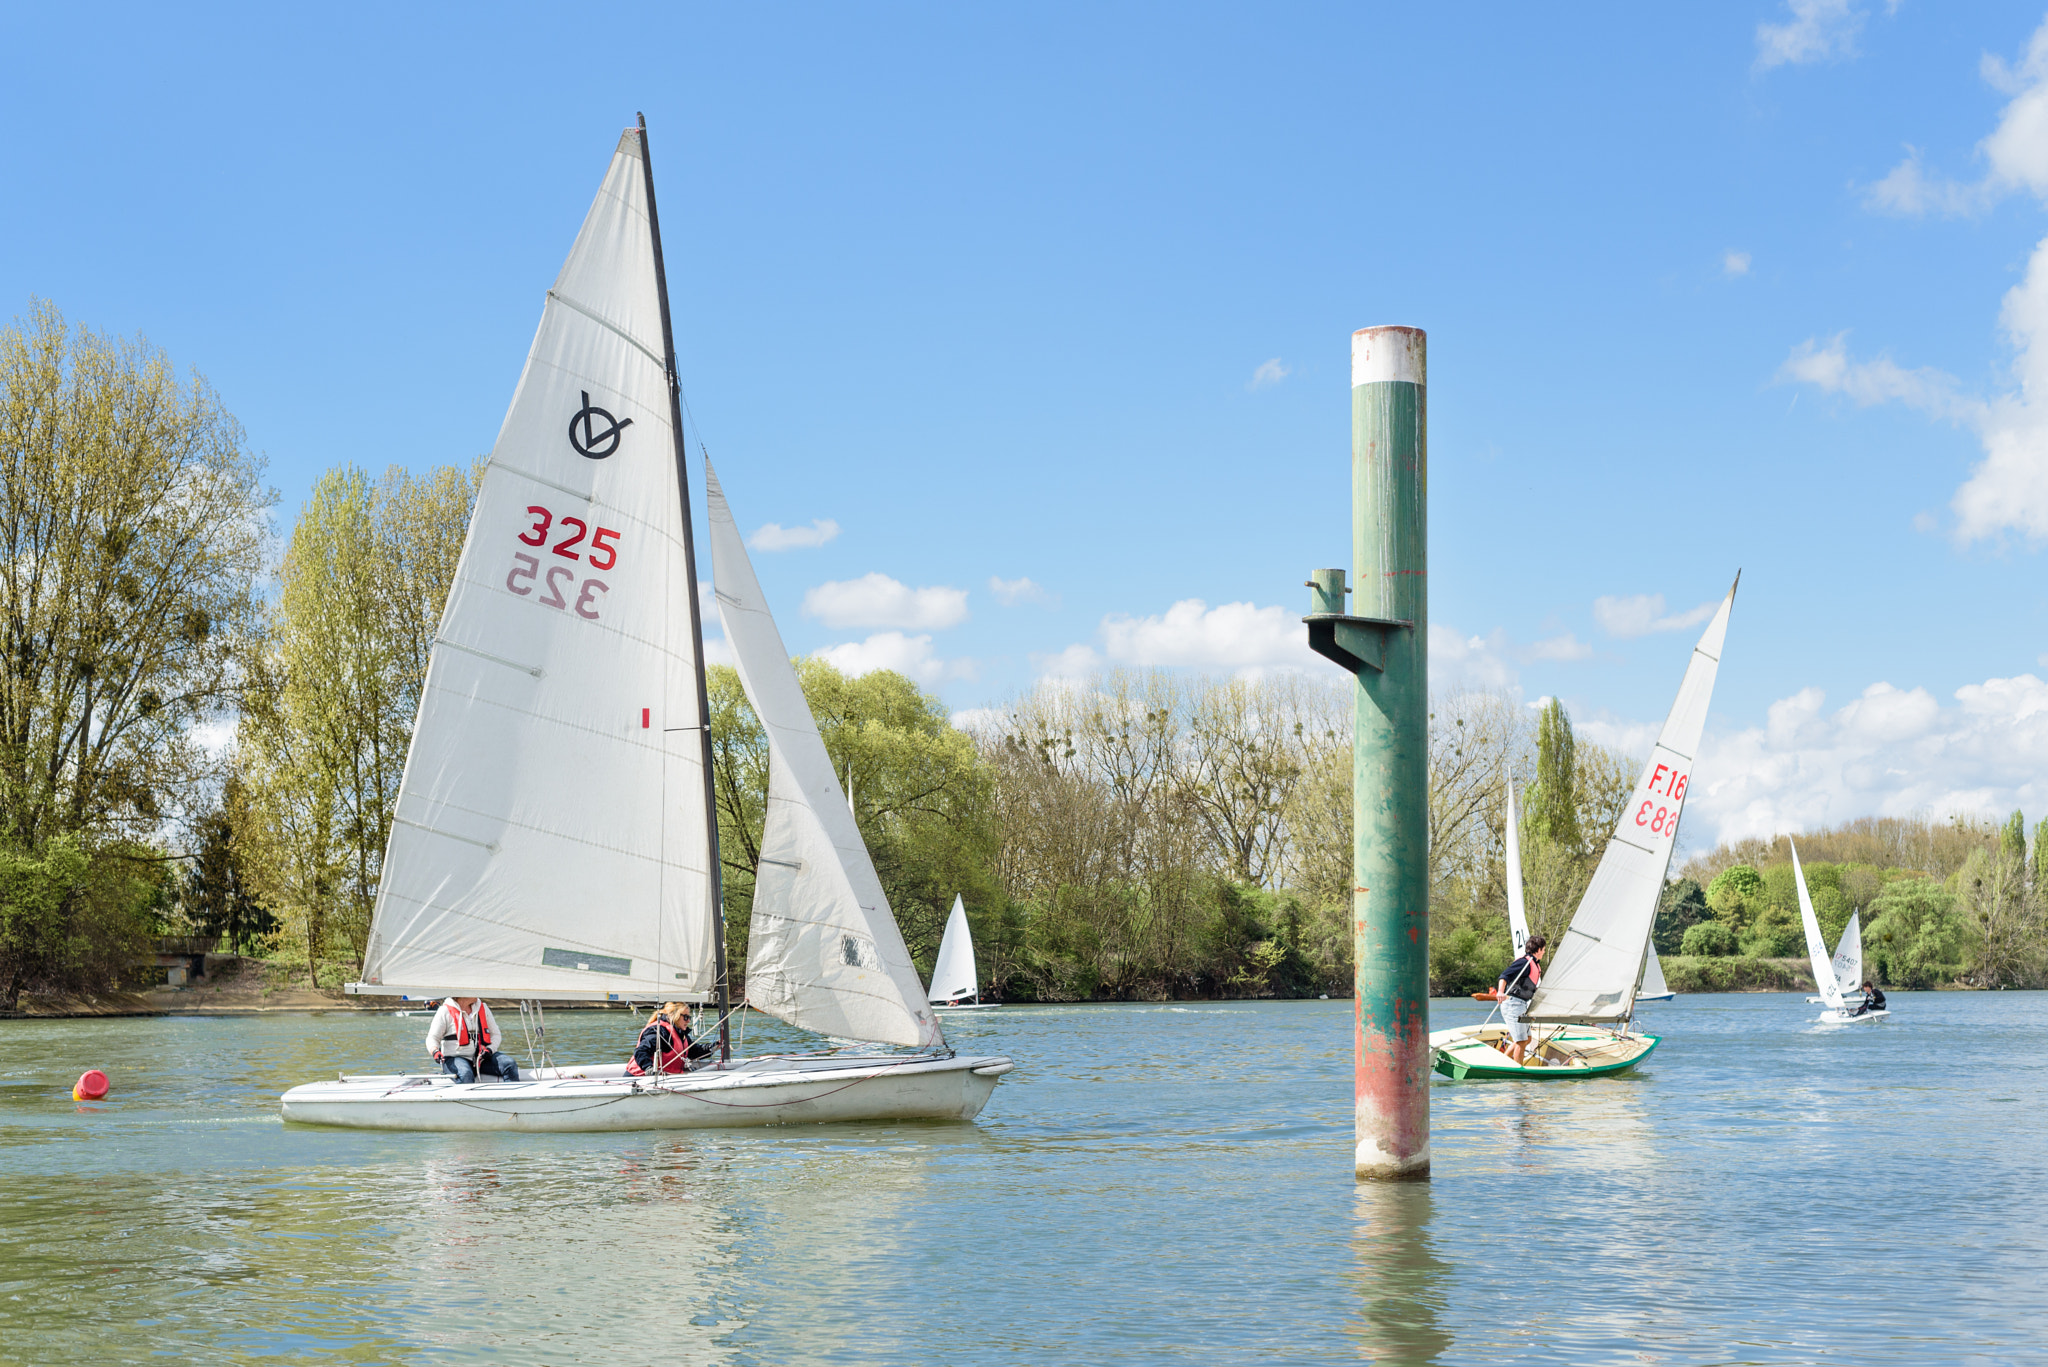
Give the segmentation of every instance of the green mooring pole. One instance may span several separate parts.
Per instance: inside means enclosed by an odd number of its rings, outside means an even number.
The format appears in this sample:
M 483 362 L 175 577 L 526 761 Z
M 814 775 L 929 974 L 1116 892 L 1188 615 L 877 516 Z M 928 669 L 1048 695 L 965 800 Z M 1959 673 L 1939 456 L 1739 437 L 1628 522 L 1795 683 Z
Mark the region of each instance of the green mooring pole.
M 1358 1179 L 1419 1179 L 1429 1173 L 1427 754 L 1428 741 L 1425 333 L 1409 327 L 1375 327 L 1354 333 L 1352 352 L 1355 616 L 1343 613 L 1343 574 L 1334 570 L 1315 571 L 1309 623 L 1311 647 L 1353 671 L 1357 679 L 1354 734 L 1355 1172 Z

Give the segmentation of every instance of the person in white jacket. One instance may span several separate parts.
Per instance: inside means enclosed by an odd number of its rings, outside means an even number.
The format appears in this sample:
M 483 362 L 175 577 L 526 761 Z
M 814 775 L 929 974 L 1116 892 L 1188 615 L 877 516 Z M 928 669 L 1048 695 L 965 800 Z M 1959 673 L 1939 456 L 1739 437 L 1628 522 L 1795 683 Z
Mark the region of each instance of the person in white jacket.
M 436 1012 L 426 1034 L 426 1048 L 444 1070 L 463 1084 L 476 1083 L 480 1072 L 508 1082 L 520 1081 L 516 1061 L 499 1050 L 500 1037 L 496 1020 L 479 997 L 454 997 L 443 1000 Z

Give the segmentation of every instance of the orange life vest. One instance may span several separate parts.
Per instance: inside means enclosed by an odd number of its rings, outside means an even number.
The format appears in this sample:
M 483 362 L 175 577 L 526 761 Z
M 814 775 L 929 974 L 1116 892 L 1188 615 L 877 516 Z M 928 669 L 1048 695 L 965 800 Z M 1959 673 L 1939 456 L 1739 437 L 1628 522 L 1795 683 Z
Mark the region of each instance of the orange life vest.
M 455 1057 L 471 1058 L 492 1051 L 492 1022 L 487 1004 L 478 1001 L 478 1042 L 476 1048 L 472 1049 L 465 1013 L 451 997 L 444 1002 L 450 1009 L 454 1018 L 456 1046 L 454 1050 L 443 1050 L 444 1054 Z M 444 1043 L 450 1036 L 443 1034 Z

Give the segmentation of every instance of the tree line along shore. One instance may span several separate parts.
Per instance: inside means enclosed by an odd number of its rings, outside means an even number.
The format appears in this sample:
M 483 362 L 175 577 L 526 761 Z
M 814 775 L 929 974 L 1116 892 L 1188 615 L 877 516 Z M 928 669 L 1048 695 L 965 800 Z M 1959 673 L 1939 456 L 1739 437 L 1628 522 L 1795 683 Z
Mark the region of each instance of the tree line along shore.
M 210 937 L 224 950 L 261 959 L 272 982 L 329 990 L 359 972 L 412 722 L 483 465 L 325 473 L 280 538 L 261 462 L 208 384 L 145 344 L 75 327 L 41 302 L 0 340 L 0 885 L 0 1003 L 144 986 L 161 937 Z M 1351 993 L 1351 727 L 1349 681 L 1314 674 L 1218 679 L 1159 669 L 1112 671 L 1084 683 L 1052 682 L 956 723 L 939 699 L 890 670 L 850 677 L 817 658 L 799 661 L 800 678 L 915 960 L 927 972 L 955 893 L 967 901 L 988 994 L 1009 1001 L 1332 996 Z M 1445 690 L 1432 703 L 1429 789 L 1432 991 L 1452 995 L 1491 985 L 1506 961 L 1505 784 L 1521 790 L 1523 871 L 1532 928 L 1555 937 L 1569 920 L 1638 773 L 1638 759 L 1577 737 L 1561 704 L 1532 710 L 1504 692 Z M 1796 837 L 1828 942 L 1860 910 L 1868 965 L 1891 984 L 1907 986 L 2039 986 L 2048 972 L 2048 830 L 2016 814 L 2002 825 L 1962 817 L 1869 819 Z M 1808 986 L 1788 849 L 1784 837 L 1720 847 L 1690 860 L 1666 886 L 1654 937 L 1677 991 Z M 743 966 L 767 781 L 767 741 L 730 668 L 713 666 L 709 678 L 728 949 L 736 983 Z

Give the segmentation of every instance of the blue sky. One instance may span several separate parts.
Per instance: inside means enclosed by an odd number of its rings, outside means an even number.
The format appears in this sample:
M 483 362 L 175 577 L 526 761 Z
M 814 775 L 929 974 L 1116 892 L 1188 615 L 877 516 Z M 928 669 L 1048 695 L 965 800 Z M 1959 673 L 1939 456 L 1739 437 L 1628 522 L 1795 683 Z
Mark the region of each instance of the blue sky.
M 2048 809 L 2048 416 L 2048 265 L 2028 276 L 2048 221 L 2048 55 L 2029 62 L 2041 6 L 1775 0 L 1679 10 L 1304 6 L 673 7 L 650 17 L 521 6 L 333 11 L 14 8 L 0 22 L 11 77 L 0 89 L 0 302 L 17 314 L 37 295 L 94 328 L 144 335 L 211 379 L 269 461 L 285 527 L 318 472 L 340 462 L 425 468 L 489 449 L 541 306 L 621 127 L 643 108 L 650 122 L 689 409 L 744 526 L 838 527 L 830 541 L 756 555 L 791 648 L 907 668 L 964 710 L 1093 663 L 1175 664 L 1217 672 L 1300 667 L 1305 571 L 1348 560 L 1348 333 L 1397 322 L 1430 332 L 1433 677 L 1561 696 L 1596 736 L 1639 746 L 1670 703 L 1699 607 L 1745 571 L 1688 835 L 1746 834 L 1877 812 Z

